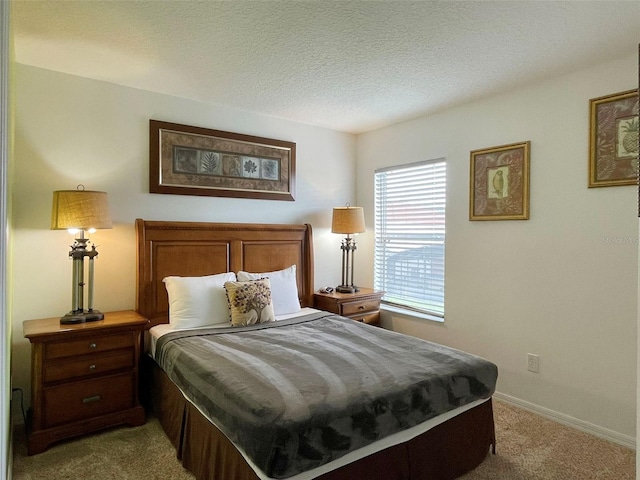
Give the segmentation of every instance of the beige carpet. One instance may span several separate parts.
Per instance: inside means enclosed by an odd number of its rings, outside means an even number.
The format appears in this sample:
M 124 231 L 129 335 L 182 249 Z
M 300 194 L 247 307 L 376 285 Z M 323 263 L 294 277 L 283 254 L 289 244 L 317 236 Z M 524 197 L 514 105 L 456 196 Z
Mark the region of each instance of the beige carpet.
M 488 455 L 487 459 L 476 469 L 461 478 L 465 480 L 570 480 L 635 480 L 635 451 L 563 425 L 504 403 L 494 400 L 494 418 L 496 426 L 496 438 L 497 450 L 496 455 Z
M 462 478 L 466 480 L 590 480 L 635 480 L 635 452 L 631 450 L 564 426 L 495 400 L 494 407 L 497 441 L 497 454 L 488 456 L 483 464 Z M 21 428 L 15 431 L 13 480 L 83 480 L 129 480 L 150 479 L 193 480 L 193 476 L 184 470 L 176 459 L 175 452 L 155 418 L 150 418 L 144 426 L 135 428 L 119 428 L 53 446 L 43 454 L 27 457 L 24 434 Z

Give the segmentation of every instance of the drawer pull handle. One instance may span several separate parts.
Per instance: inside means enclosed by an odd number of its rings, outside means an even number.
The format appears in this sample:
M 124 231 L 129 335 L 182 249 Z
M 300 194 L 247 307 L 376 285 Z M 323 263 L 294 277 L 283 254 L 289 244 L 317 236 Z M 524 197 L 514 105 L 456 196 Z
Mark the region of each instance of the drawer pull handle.
M 91 364 L 89 367 L 90 372 L 91 371 L 94 371 L 96 369 L 96 365 L 95 364 Z
M 96 396 L 87 397 L 82 400 L 82 403 L 85 404 L 96 402 L 101 400 L 101 399 L 100 395 L 94 395 Z
M 95 343 L 90 343 L 89 345 L 89 349 L 95 349 L 97 348 L 97 344 Z
M 361 310 L 363 310 L 366 308 L 364 307 L 366 306 L 362 305 L 358 307 L 360 311 Z

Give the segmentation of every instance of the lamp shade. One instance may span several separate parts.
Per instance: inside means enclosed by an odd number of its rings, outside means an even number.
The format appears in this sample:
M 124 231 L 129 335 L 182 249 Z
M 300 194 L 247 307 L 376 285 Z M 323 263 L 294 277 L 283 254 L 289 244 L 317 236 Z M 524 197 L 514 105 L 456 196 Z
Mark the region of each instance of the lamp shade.
M 366 231 L 365 225 L 363 207 L 348 207 L 337 207 L 333 208 L 332 227 L 331 231 L 334 233 L 348 234 L 361 233 Z
M 109 211 L 107 197 L 107 193 L 98 191 L 89 191 L 78 189 L 80 190 L 65 190 L 53 192 L 53 201 L 51 225 L 51 229 L 77 229 L 81 230 L 98 229 L 107 229 L 112 228 L 112 223 Z

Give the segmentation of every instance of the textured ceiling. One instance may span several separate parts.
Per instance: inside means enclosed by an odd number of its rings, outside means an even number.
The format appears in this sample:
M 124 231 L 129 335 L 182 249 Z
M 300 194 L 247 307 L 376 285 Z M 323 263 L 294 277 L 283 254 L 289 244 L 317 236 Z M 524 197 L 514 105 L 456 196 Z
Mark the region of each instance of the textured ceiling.
M 640 1 L 417 1 L 157 1 L 110 1 L 14 0 L 11 6 L 16 59 L 19 63 L 239 109 L 348 132 L 359 133 L 509 89 L 637 52 L 640 35 Z

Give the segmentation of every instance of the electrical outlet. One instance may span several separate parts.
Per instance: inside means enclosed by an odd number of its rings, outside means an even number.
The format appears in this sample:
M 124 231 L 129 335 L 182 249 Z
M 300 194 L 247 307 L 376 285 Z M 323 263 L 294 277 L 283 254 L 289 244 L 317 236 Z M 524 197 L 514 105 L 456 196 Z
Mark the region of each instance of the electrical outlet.
M 527 356 L 528 366 L 528 371 L 536 373 L 540 372 L 539 371 L 539 357 L 538 355 L 529 353 Z

